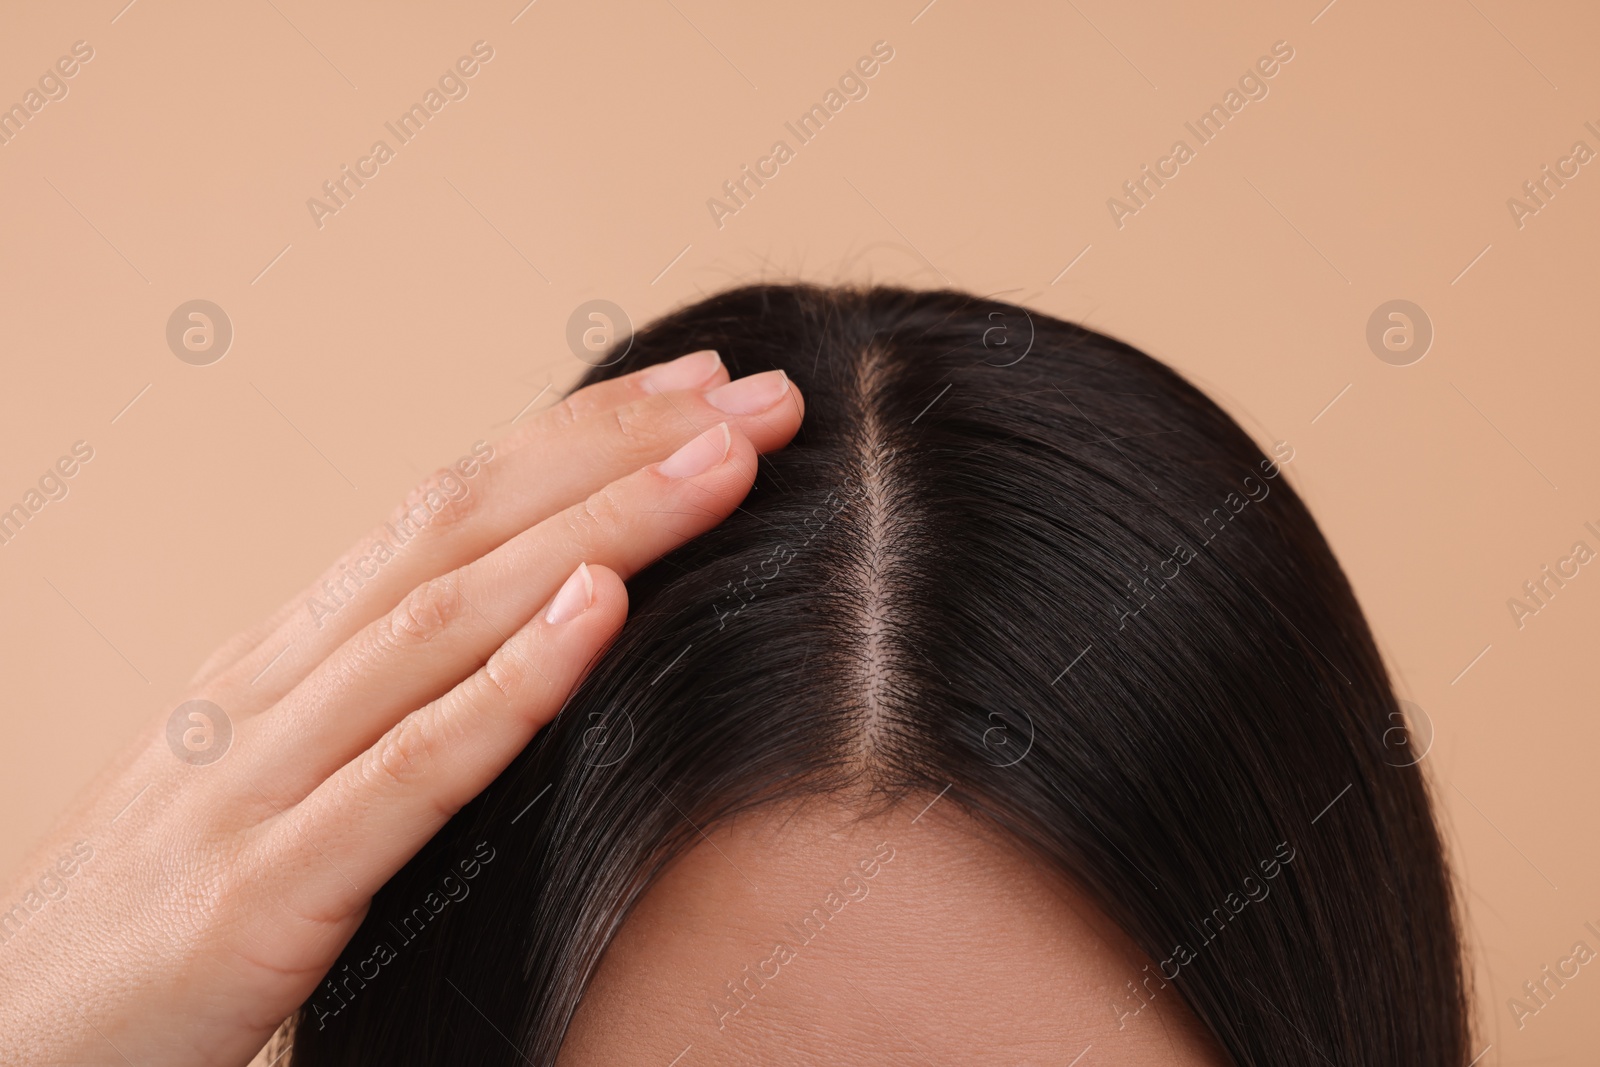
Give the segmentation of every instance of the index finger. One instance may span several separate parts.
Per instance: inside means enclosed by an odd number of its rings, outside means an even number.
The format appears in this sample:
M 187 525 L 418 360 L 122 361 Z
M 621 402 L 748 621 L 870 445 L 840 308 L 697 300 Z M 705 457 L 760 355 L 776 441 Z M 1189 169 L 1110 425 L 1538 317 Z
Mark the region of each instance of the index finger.
M 667 362 L 575 389 L 541 414 L 563 424 L 630 403 L 642 397 L 672 390 L 712 388 L 729 380 L 727 371 L 716 350 L 702 349 Z M 261 642 L 276 632 L 330 580 L 337 580 L 387 528 L 387 523 L 369 533 L 338 558 L 317 579 L 262 620 L 226 641 L 208 657 L 191 679 L 191 685 L 202 686 L 258 648 Z M 390 524 L 409 508 L 424 501 L 429 492 L 439 492 L 440 482 L 452 468 L 441 468 L 410 493 L 403 504 L 389 517 Z M 498 444 L 502 455 L 535 434 L 537 420 L 525 423 Z M 499 531 L 486 527 L 483 535 L 492 539 Z M 453 468 L 460 472 L 464 459 Z M 516 530 L 499 537 L 502 541 Z

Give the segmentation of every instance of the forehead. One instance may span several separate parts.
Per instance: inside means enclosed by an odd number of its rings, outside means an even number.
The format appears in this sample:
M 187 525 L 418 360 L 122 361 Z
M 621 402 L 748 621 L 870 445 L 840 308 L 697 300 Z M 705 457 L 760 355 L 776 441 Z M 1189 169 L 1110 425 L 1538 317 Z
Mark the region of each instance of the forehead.
M 650 888 L 614 939 L 569 1031 L 558 1067 L 835 1064 L 1071 1064 L 1082 1053 L 1081 1066 L 1225 1063 L 1176 992 L 1100 911 L 1063 880 L 1045 872 L 945 800 L 919 813 L 926 799 L 865 821 L 831 801 L 764 809 L 712 829 Z

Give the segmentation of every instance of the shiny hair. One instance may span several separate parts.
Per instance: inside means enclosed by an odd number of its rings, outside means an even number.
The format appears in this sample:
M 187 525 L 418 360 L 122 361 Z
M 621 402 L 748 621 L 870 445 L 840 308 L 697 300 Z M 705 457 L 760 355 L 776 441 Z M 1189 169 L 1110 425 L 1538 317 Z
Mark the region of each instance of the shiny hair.
M 880 805 L 943 794 L 1083 889 L 1135 942 L 1236 1064 L 1464 1065 L 1469 1044 L 1467 997 L 1451 881 L 1415 750 L 1370 631 L 1336 558 L 1283 471 L 1293 444 L 1274 442 L 1270 457 L 1212 401 L 1159 361 L 1109 336 L 1013 304 L 952 291 L 753 284 L 678 309 L 622 342 L 585 382 L 612 377 L 700 348 L 716 348 L 734 376 L 782 367 L 804 391 L 807 415 L 794 443 L 761 459 L 755 488 L 733 516 L 630 580 L 631 617 L 552 724 L 379 893 L 349 947 L 297 1018 L 294 1065 L 551 1064 L 606 946 L 655 875 L 720 819 L 781 799 L 843 792 Z M 470 892 L 432 912 L 421 904 L 471 863 Z M 369 980 L 375 944 L 390 955 Z

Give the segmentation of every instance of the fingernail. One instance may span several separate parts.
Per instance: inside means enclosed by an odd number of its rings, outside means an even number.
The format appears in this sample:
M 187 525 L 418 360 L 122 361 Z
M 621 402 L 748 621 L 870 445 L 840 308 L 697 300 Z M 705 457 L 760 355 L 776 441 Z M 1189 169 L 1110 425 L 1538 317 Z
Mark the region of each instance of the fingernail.
M 746 376 L 713 389 L 705 394 L 706 400 L 721 411 L 736 415 L 752 415 L 773 407 L 789 391 L 790 382 L 783 370 L 779 369 Z
M 707 349 L 694 352 L 660 365 L 648 371 L 641 380 L 641 385 L 645 392 L 653 394 L 669 391 L 691 389 L 708 381 L 721 365 L 720 356 L 716 350 Z
M 662 462 L 658 468 L 661 474 L 675 478 L 687 478 L 703 473 L 720 463 L 727 455 L 732 442 L 728 425 L 724 422 L 698 435 Z
M 586 565 L 581 563 L 566 581 L 553 599 L 545 616 L 545 623 L 553 625 L 563 623 L 579 615 L 591 605 L 593 597 L 593 578 Z

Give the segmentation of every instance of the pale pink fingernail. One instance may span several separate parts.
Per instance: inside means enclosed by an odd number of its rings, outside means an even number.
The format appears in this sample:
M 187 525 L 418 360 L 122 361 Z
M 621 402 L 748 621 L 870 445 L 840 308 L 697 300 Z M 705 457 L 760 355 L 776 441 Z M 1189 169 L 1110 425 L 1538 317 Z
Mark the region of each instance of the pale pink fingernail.
M 675 478 L 687 478 L 703 473 L 724 460 L 731 446 L 731 436 L 727 423 L 723 422 L 697 436 L 666 459 L 658 467 L 661 474 Z
M 785 373 L 780 369 L 746 376 L 713 389 L 705 394 L 706 400 L 720 410 L 730 414 L 741 415 L 757 414 L 772 407 L 789 392 L 790 382 Z
M 584 612 L 593 602 L 593 578 L 586 565 L 581 563 L 566 581 L 553 599 L 545 616 L 545 623 L 553 625 L 563 623 L 572 619 Z
M 707 349 L 691 353 L 655 367 L 646 372 L 640 382 L 645 392 L 653 394 L 669 391 L 692 389 L 707 382 L 722 364 L 717 350 Z

